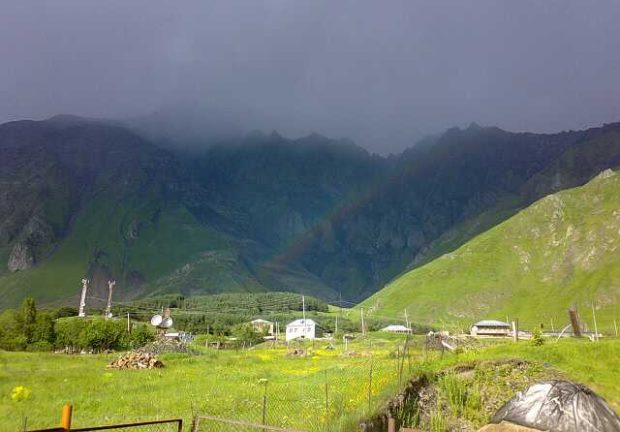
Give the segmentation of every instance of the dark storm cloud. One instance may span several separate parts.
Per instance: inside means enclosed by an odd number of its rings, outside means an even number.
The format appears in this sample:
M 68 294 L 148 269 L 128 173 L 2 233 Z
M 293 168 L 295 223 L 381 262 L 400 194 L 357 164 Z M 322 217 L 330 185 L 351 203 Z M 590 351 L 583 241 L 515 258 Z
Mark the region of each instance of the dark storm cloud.
M 226 128 L 277 130 L 292 137 L 315 131 L 334 137 L 349 137 L 370 149 L 384 153 L 401 149 L 425 134 L 473 121 L 514 130 L 551 131 L 589 126 L 620 119 L 620 32 L 617 26 L 620 2 L 548 1 L 298 1 L 84 1 L 3 2 L 0 19 L 0 121 L 24 118 L 40 118 L 60 113 L 105 117 L 132 117 L 158 112 L 160 118 L 176 117 L 177 128 L 211 129 Z

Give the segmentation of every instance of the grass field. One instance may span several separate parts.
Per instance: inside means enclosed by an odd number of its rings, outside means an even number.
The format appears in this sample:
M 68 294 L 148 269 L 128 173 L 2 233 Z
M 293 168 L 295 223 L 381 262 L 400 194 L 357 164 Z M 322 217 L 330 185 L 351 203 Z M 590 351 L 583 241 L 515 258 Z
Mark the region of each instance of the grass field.
M 54 426 L 58 423 L 62 404 L 74 404 L 74 426 L 88 426 L 121 422 L 181 417 L 189 424 L 193 414 L 215 415 L 261 422 L 263 395 L 267 396 L 265 417 L 268 423 L 308 430 L 355 430 L 358 422 L 381 408 L 398 391 L 398 368 L 394 348 L 404 340 L 399 336 L 373 334 L 348 346 L 354 355 L 345 356 L 340 345 L 331 350 L 325 348 L 325 342 L 316 341 L 314 349 L 308 344 L 307 355 L 292 355 L 284 348 L 261 347 L 244 351 L 203 351 L 203 355 L 168 354 L 161 357 L 167 367 L 157 370 L 112 370 L 104 368 L 116 355 L 69 355 L 44 353 L 18 353 L 0 352 L 0 430 L 20 430 L 26 416 L 29 428 Z M 404 379 L 423 373 L 433 373 L 457 364 L 500 358 L 524 358 L 588 385 L 605 398 L 616 411 L 620 410 L 620 340 L 609 340 L 598 343 L 565 340 L 536 347 L 525 341 L 517 345 L 509 342 L 494 344 L 457 355 L 451 354 L 423 353 L 421 338 L 415 338 L 410 363 L 404 365 Z M 30 396 L 22 401 L 11 400 L 11 391 L 17 386 L 24 386 L 31 390 Z M 512 394 L 501 395 L 507 400 Z

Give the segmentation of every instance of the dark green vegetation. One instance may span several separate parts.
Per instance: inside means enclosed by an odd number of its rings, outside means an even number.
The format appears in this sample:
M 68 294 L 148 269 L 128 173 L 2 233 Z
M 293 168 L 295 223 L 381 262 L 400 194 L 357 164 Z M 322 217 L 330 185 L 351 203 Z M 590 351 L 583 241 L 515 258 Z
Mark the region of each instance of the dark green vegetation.
M 174 323 L 174 328 L 178 330 L 212 336 L 220 341 L 222 336 L 238 336 L 247 332 L 247 327 L 253 319 L 265 319 L 275 324 L 279 324 L 280 332 L 284 334 L 286 324 L 303 316 L 302 297 L 298 294 L 278 292 L 269 293 L 234 293 L 189 297 L 171 295 L 155 296 L 115 305 L 112 310 L 115 316 L 124 317 L 128 312 L 133 320 L 147 322 L 155 314 L 166 308 L 170 308 Z M 346 310 L 330 310 L 325 302 L 313 297 L 305 296 L 305 316 L 316 321 L 318 334 L 337 332 L 339 338 L 343 333 L 360 331 L 360 325 L 357 320 L 348 318 Z M 379 330 L 393 321 L 371 316 L 365 322 L 365 328 L 370 331 Z M 416 333 L 426 333 L 431 327 L 409 323 Z M 244 341 L 253 339 L 244 337 Z M 92 312 L 101 315 L 99 311 Z
M 522 329 L 530 330 L 542 323 L 548 331 L 555 322 L 556 331 L 568 323 L 567 308 L 576 304 L 590 330 L 594 330 L 592 305 L 595 309 L 599 328 L 609 336 L 617 331 L 614 324 L 620 325 L 620 204 L 620 174 L 609 170 L 602 173 L 586 185 L 547 196 L 508 220 L 470 241 L 458 249 L 424 266 L 408 272 L 362 303 L 371 314 L 397 316 L 407 309 L 410 319 L 424 323 L 460 323 L 465 330 L 475 321 L 486 318 L 505 319 L 519 319 Z
M 298 294 L 274 292 L 268 293 L 234 293 L 189 297 L 171 295 L 155 296 L 118 305 L 113 308 L 114 315 L 123 316 L 128 312 L 133 319 L 147 322 L 155 312 L 170 307 L 175 329 L 217 337 L 222 336 L 237 336 L 247 333 L 250 322 L 255 319 L 265 319 L 274 323 L 278 322 L 283 333 L 288 322 L 302 317 L 302 297 Z M 317 298 L 305 296 L 306 317 L 316 320 L 321 332 L 333 332 L 336 315 L 328 313 L 328 305 Z M 339 331 L 355 330 L 357 326 L 347 319 L 340 317 Z M 244 340 L 253 339 L 244 336 Z
M 14 306 L 30 294 L 42 303 L 76 303 L 82 276 L 91 278 L 91 303 L 106 296 L 108 278 L 118 280 L 114 298 L 122 300 L 169 293 L 187 296 L 225 292 L 299 291 L 332 301 L 340 297 L 351 302 L 370 295 L 398 274 L 451 250 L 544 195 L 583 183 L 604 169 L 620 165 L 620 124 L 584 131 L 545 135 L 506 132 L 496 128 L 452 129 L 401 154 L 383 159 L 345 141 L 335 141 L 316 135 L 291 141 L 276 135 L 252 134 L 241 142 L 210 146 L 203 153 L 181 154 L 157 146 L 117 124 L 61 116 L 44 122 L 21 121 L 0 125 L 0 307 Z
M 72 315 L 77 312 L 62 308 L 51 310 L 37 310 L 34 300 L 29 297 L 24 300 L 20 308 L 16 310 L 8 309 L 0 314 L 0 350 L 17 351 L 50 351 L 54 349 L 69 352 L 79 352 L 83 350 L 93 352 L 125 349 L 135 346 L 141 346 L 154 339 L 154 333 L 147 324 L 132 323 L 131 333 L 127 333 L 127 325 L 123 320 L 107 320 L 101 317 L 78 318 L 74 316 L 65 316 L 65 314 Z

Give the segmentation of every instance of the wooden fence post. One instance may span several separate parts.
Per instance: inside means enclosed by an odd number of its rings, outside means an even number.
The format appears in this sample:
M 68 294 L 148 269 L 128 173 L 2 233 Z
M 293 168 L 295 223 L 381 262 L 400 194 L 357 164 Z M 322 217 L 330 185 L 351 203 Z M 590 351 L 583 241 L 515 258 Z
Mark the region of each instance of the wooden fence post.
M 70 431 L 71 427 L 72 411 L 72 405 L 68 404 L 66 404 L 65 406 L 64 404 L 62 411 L 61 424 L 61 428 L 62 428 L 66 431 Z
M 513 341 L 515 342 L 518 342 L 519 338 L 519 331 L 518 324 L 518 320 L 514 320 L 513 322 L 512 320 L 513 337 Z
M 569 309 L 569 315 L 575 338 L 576 337 L 580 337 L 582 336 L 581 332 L 581 328 L 579 316 L 576 307 L 572 307 L 574 308 Z

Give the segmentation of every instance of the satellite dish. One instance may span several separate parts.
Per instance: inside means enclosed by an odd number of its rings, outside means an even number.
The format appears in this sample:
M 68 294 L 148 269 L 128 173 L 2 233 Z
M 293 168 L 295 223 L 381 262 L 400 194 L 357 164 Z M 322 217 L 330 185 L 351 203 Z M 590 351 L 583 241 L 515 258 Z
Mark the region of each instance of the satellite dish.
M 150 321 L 151 325 L 156 326 L 156 327 L 161 325 L 163 319 L 161 315 L 154 315 L 151 319 Z
M 159 326 L 166 329 L 172 327 L 173 322 L 172 318 L 165 318 L 161 323 Z

